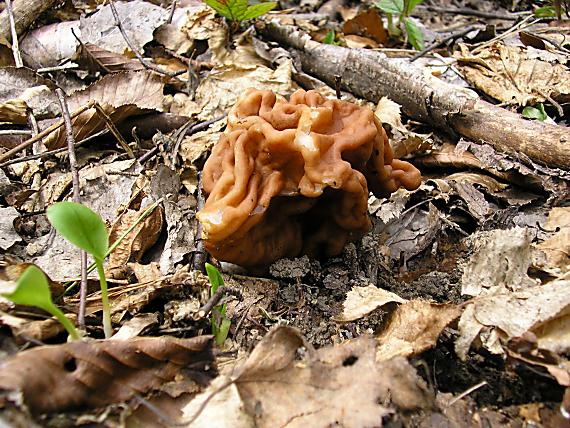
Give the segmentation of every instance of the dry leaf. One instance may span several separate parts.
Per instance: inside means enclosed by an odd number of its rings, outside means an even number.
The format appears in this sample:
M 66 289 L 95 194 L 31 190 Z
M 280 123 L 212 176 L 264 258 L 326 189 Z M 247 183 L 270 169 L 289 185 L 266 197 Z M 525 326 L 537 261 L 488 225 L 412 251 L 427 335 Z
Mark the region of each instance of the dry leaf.
M 454 55 L 458 61 L 458 67 L 468 81 L 476 87 L 499 101 L 524 105 L 533 104 L 546 101 L 548 96 L 562 103 L 570 97 L 570 71 L 566 65 L 567 57 L 544 51 L 540 51 L 530 47 L 511 46 L 498 42 L 473 56 L 470 54 L 466 46 L 461 44 L 462 52 Z
M 107 270 L 122 268 L 129 260 L 140 261 L 146 251 L 156 243 L 162 229 L 164 221 L 162 208 L 158 205 L 143 221 L 138 223 L 124 238 L 111 254 L 106 267 Z M 121 237 L 127 230 L 131 228 L 148 207 L 142 206 L 138 210 L 132 209 L 125 210 L 117 219 L 113 225 L 109 233 L 109 242 L 113 243 Z
M 472 342 L 485 328 L 491 328 L 495 336 L 483 344 L 495 352 L 503 352 L 500 344 L 495 342 L 521 336 L 527 332 L 532 332 L 537 336 L 539 347 L 554 352 L 567 352 L 570 348 L 570 336 L 568 332 L 568 325 L 567 314 L 570 307 L 570 281 L 564 280 L 557 280 L 547 284 L 530 287 L 514 292 L 508 292 L 504 289 L 497 292 L 480 296 L 467 306 L 461 317 L 459 324 L 460 336 L 456 343 L 456 351 L 461 358 L 465 359 Z
M 154 4 L 140 0 L 126 2 L 114 2 L 123 28 L 133 45 L 140 50 L 149 42 L 153 40 L 153 31 L 168 20 L 168 11 Z M 84 43 L 94 44 L 103 49 L 120 54 L 123 54 L 130 50 L 118 28 L 109 5 L 104 5 L 95 13 L 87 17 L 82 16 L 80 22 L 81 38 Z
M 548 272 L 554 274 L 562 275 L 570 271 L 570 207 L 555 207 L 550 212 L 547 221 L 544 226 L 545 230 L 556 231 L 553 236 L 536 246 L 541 251 L 545 254 L 546 260 L 539 267 Z
M 66 21 L 42 26 L 33 30 L 24 37 L 20 45 L 23 59 L 26 65 L 36 69 L 38 68 L 59 66 L 64 61 L 70 59 L 76 50 L 79 43 L 72 33 L 73 30 L 77 36 L 81 38 L 81 33 L 79 29 L 79 21 Z
M 97 102 L 105 111 L 115 125 L 131 116 L 138 115 L 153 110 L 161 111 L 163 96 L 163 84 L 159 75 L 149 71 L 137 71 L 112 74 L 104 77 L 84 90 L 78 91 L 70 95 L 67 101 L 70 113 L 92 101 Z M 95 109 L 91 108 L 72 119 L 75 140 L 78 141 L 101 130 L 105 127 L 105 120 Z M 57 131 L 49 135 L 44 141 L 45 145 L 51 150 L 65 146 L 66 140 L 64 127 L 60 127 Z
M 383 45 L 387 42 L 388 34 L 384 28 L 382 19 L 379 14 L 377 8 L 371 8 L 359 14 L 355 17 L 346 21 L 343 25 L 342 30 L 344 34 L 351 35 L 355 35 L 367 37 L 372 39 L 376 42 Z
M 508 230 L 497 230 L 486 232 L 478 232 L 472 235 L 468 239 L 473 245 L 473 254 L 465 266 L 462 278 L 462 295 L 477 296 L 487 289 L 502 289 L 517 290 L 537 284 L 526 274 L 532 259 L 530 243 L 532 239 L 529 229 L 516 227 Z
M 180 339 L 164 336 L 139 338 L 127 341 L 113 340 L 87 341 L 76 341 L 60 345 L 44 346 L 21 352 L 11 358 L 0 363 L 0 388 L 6 391 L 21 392 L 27 407 L 35 414 L 58 412 L 81 407 L 100 407 L 128 400 L 135 394 L 144 394 L 173 379 L 180 370 L 191 365 L 193 370 L 205 370 L 213 361 L 211 336 L 203 336 L 190 339 Z
M 9 122 L 23 124 L 27 123 L 27 108 L 29 107 L 38 119 L 56 116 L 60 111 L 56 97 L 52 91 L 55 87 L 53 83 L 49 80 L 36 73 L 32 70 L 24 67 L 19 68 L 13 67 L 0 68 L 0 122 Z
M 140 61 L 101 48 L 93 44 L 87 43 L 79 46 L 72 59 L 88 70 L 98 72 L 111 73 L 123 71 L 136 71 L 144 69 Z
M 0 249 L 5 251 L 11 247 L 17 242 L 21 241 L 21 238 L 14 228 L 14 220 L 20 216 L 17 210 L 12 207 L 2 207 L 0 210 Z
M 349 291 L 343 305 L 343 311 L 339 316 L 335 318 L 335 321 L 342 322 L 354 321 L 368 315 L 375 310 L 389 303 L 395 302 L 404 304 L 406 300 L 391 292 L 384 290 L 373 285 L 366 286 L 355 286 Z
M 408 410 L 430 407 L 432 402 L 423 382 L 418 378 L 413 369 L 403 358 L 380 364 L 375 362 L 375 341 L 369 337 L 361 337 L 336 347 L 323 348 L 315 352 L 294 328 L 281 326 L 271 330 L 255 348 L 236 376 L 235 381 L 247 413 L 254 417 L 257 427 L 271 427 L 282 426 L 295 427 L 340 425 L 346 427 L 378 426 L 383 416 L 392 412 L 378 403 L 384 403 Z M 298 360 L 299 349 L 304 349 L 305 358 Z
M 377 358 L 380 361 L 388 360 L 396 356 L 402 356 L 406 357 L 416 355 L 434 346 L 443 329 L 459 317 L 461 313 L 461 307 L 451 304 L 436 304 L 421 300 L 412 300 L 397 307 L 391 315 L 387 324 L 377 336 L 378 343 Z

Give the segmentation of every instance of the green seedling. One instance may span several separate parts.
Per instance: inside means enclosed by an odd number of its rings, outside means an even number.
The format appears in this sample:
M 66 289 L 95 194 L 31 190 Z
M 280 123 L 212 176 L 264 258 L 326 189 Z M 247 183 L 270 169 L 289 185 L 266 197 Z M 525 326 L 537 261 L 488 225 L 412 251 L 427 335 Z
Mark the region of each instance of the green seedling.
M 9 293 L 2 293 L 2 296 L 10 300 L 14 303 L 20 305 L 32 306 L 40 308 L 54 316 L 64 327 L 72 340 L 78 340 L 80 337 L 77 330 L 71 322 L 60 309 L 56 307 L 52 300 L 50 291 L 48 281 L 44 273 L 37 267 L 32 265 L 27 268 L 18 279 L 15 290 Z
M 417 50 L 421 50 L 425 48 L 423 34 L 416 24 L 409 17 L 416 6 L 424 1 L 422 0 L 379 0 L 374 5 L 386 14 L 388 22 L 388 31 L 391 36 L 396 37 L 400 37 L 405 33 L 410 44 Z M 397 20 L 397 25 L 395 22 L 395 17 Z
M 112 329 L 106 279 L 103 267 L 103 261 L 107 254 L 109 247 L 109 240 L 107 228 L 100 216 L 84 205 L 72 202 L 61 202 L 55 204 L 48 208 L 47 212 L 47 216 L 50 222 L 57 231 L 66 239 L 76 246 L 84 250 L 93 256 L 99 277 L 101 290 L 103 313 L 103 327 L 106 339 L 112 336 Z
M 541 121 L 545 121 L 548 117 L 548 116 L 544 109 L 544 105 L 540 102 L 536 107 L 528 106 L 523 109 L 522 114 L 523 117 L 529 119 L 533 119 Z
M 560 21 L 564 12 L 568 17 L 568 2 L 560 0 L 552 0 L 547 2 L 548 4 L 539 8 L 535 9 L 533 13 L 535 17 L 540 18 L 556 18 Z
M 228 335 L 231 322 L 231 320 L 225 317 L 227 306 L 227 304 L 215 306 L 212 310 L 211 320 L 212 332 L 214 336 L 216 344 L 221 345 L 224 343 Z M 206 270 L 211 286 L 211 290 L 210 295 L 213 296 L 215 294 L 219 287 L 224 285 L 223 279 L 220 273 L 213 265 L 206 263 L 205 266 Z
M 341 43 L 337 41 L 335 41 L 336 37 L 335 31 L 331 30 L 326 34 L 326 35 L 322 42 L 325 44 L 334 45 L 340 45 Z
M 218 13 L 229 20 L 233 23 L 237 23 L 259 17 L 273 9 L 277 6 L 277 2 L 266 2 L 254 4 L 250 4 L 250 0 L 204 0 L 204 2 Z

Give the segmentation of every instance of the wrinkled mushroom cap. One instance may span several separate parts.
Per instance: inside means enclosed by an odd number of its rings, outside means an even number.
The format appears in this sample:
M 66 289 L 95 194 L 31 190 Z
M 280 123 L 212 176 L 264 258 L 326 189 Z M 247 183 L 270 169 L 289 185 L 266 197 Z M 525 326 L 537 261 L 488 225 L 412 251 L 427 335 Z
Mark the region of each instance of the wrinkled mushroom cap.
M 227 129 L 213 149 L 203 171 L 203 187 L 208 196 L 205 207 L 196 215 L 202 224 L 206 249 L 217 259 L 249 267 L 263 267 L 282 257 L 294 257 L 304 254 L 316 256 L 337 256 L 348 241 L 360 239 L 371 227 L 367 207 L 369 189 L 378 197 L 386 196 L 400 187 L 414 190 L 422 183 L 419 171 L 409 163 L 394 159 L 385 131 L 370 109 L 337 99 L 327 100 L 315 91 L 296 91 L 289 101 L 270 92 L 250 89 L 243 94 L 229 113 Z

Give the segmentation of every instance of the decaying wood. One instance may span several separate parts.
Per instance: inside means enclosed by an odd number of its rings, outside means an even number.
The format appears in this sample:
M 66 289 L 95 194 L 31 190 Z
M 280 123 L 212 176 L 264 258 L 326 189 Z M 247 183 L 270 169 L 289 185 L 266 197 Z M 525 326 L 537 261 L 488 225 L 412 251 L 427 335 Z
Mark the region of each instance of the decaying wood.
M 18 35 L 22 34 L 38 17 L 42 13 L 50 8 L 55 2 L 55 0 L 18 0 L 13 3 L 12 7 L 15 23 L 16 31 Z M 8 14 L 5 9 L 0 15 L 0 39 L 4 38 L 9 41 L 11 40 L 10 26 Z
M 474 141 L 483 141 L 492 145 L 498 150 L 516 155 L 521 153 L 535 161 L 554 167 L 570 169 L 570 128 L 523 119 L 518 115 L 484 101 L 473 91 L 444 82 L 403 59 L 388 58 L 381 53 L 363 49 L 351 49 L 315 42 L 305 33 L 292 26 L 281 24 L 276 20 L 259 25 L 258 30 L 263 37 L 289 47 L 294 55 L 300 59 L 304 71 L 314 75 L 334 88 L 335 78 L 340 76 L 343 87 L 354 94 L 375 102 L 385 95 L 400 104 L 404 113 L 413 119 L 428 123 L 446 131 L 458 133 Z

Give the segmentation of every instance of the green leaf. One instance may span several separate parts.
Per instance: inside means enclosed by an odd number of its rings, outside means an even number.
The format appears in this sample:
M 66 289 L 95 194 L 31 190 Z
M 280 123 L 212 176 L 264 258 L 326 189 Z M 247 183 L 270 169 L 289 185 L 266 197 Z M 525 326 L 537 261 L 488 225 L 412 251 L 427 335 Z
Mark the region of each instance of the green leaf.
M 55 204 L 48 208 L 47 212 L 47 216 L 50 222 L 59 233 L 70 242 L 94 256 L 95 258 L 104 259 L 108 249 L 108 233 L 105 225 L 100 216 L 87 207 L 83 205 L 72 202 L 61 202 Z
M 334 44 L 335 36 L 335 32 L 331 30 L 331 31 L 328 32 L 322 42 L 325 44 L 329 44 L 330 45 Z
M 421 50 L 425 47 L 423 34 L 417 25 L 411 20 L 406 18 L 404 21 L 406 32 L 408 36 L 409 43 L 417 50 Z
M 49 311 L 54 306 L 52 301 L 48 281 L 44 273 L 37 267 L 32 265 L 27 268 L 18 279 L 16 289 L 10 293 L 3 294 L 3 296 L 15 303 L 20 305 L 33 306 Z
M 375 4 L 379 9 L 386 13 L 399 14 L 397 15 L 404 13 L 404 0 L 378 0 Z
M 227 4 L 221 2 L 216 0 L 204 0 L 204 2 L 218 13 L 224 17 L 229 19 L 233 19 L 230 9 Z
M 537 8 L 534 12 L 534 16 L 538 18 L 552 18 L 557 16 L 555 8 L 552 6 L 542 6 L 544 7 Z
M 244 14 L 240 16 L 239 20 L 242 21 L 256 18 L 263 15 L 273 9 L 277 6 L 277 2 L 267 2 L 265 3 L 261 3 L 254 5 L 249 6 L 246 10 Z
M 215 341 L 217 345 L 222 345 L 225 341 L 227 338 L 231 324 L 230 320 L 226 318 L 225 317 L 222 321 L 220 326 L 215 334 Z
M 420 4 L 424 1 L 422 0 L 407 0 L 406 3 L 407 7 L 406 8 L 406 16 L 410 14 L 418 4 Z
M 535 119 L 541 121 L 545 121 L 548 117 L 548 116 L 545 111 L 542 103 L 537 104 L 537 108 L 535 107 L 528 106 L 524 108 L 522 113 L 523 117 L 527 118 L 528 119 Z
M 205 263 L 205 266 L 208 277 L 211 284 L 211 293 L 212 295 L 217 291 L 218 287 L 224 284 L 223 278 L 222 277 L 219 271 L 214 266 L 209 263 Z

